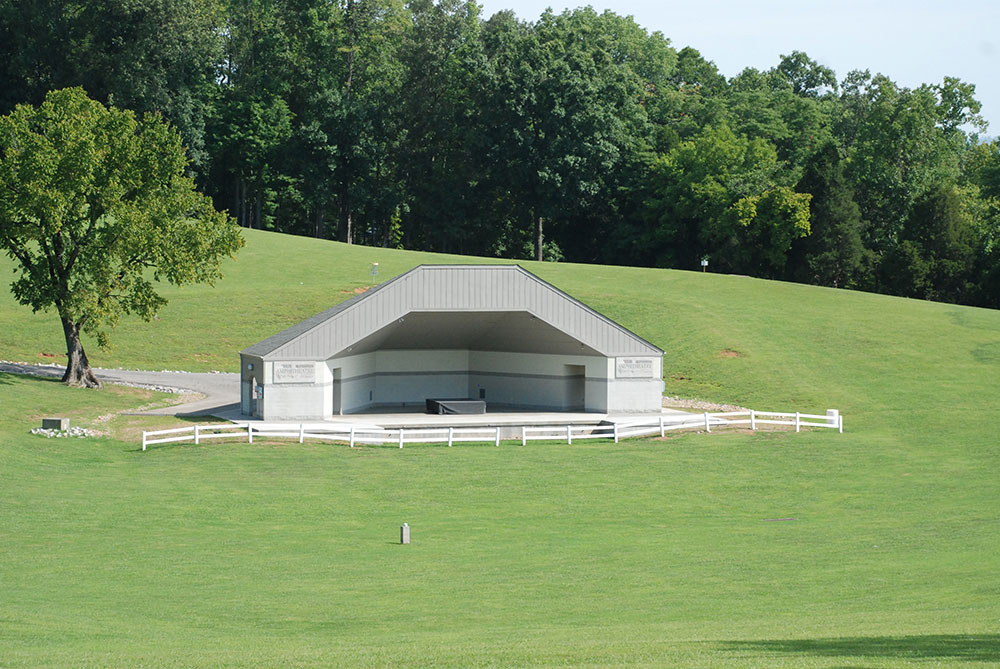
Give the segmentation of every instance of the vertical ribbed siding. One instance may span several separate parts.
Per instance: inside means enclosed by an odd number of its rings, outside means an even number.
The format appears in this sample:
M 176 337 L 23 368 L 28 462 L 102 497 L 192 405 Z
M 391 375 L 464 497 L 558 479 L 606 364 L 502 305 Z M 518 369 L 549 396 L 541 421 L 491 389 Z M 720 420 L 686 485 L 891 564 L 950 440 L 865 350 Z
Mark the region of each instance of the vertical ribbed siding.
M 520 267 L 509 266 L 421 266 L 387 283 L 310 330 L 279 346 L 265 356 L 272 360 L 307 359 L 322 360 L 333 356 L 412 311 L 527 311 L 604 355 L 658 355 L 660 350 Z

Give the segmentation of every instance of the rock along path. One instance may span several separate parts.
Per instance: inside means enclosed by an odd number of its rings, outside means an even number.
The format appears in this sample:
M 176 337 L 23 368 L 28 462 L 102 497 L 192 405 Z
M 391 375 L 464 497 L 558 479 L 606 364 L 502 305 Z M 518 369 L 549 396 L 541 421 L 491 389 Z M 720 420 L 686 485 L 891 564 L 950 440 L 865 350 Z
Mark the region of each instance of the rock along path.
M 222 413 L 231 413 L 233 408 L 238 408 L 240 399 L 239 373 L 198 373 L 167 371 L 154 372 L 150 371 L 95 368 L 95 373 L 102 382 L 176 392 L 180 390 L 193 392 L 204 396 L 185 403 L 146 411 L 126 412 L 147 415 L 173 415 L 177 416 L 210 415 L 218 416 Z M 37 365 L 9 362 L 0 362 L 0 372 L 27 374 L 61 379 L 66 367 L 55 365 Z

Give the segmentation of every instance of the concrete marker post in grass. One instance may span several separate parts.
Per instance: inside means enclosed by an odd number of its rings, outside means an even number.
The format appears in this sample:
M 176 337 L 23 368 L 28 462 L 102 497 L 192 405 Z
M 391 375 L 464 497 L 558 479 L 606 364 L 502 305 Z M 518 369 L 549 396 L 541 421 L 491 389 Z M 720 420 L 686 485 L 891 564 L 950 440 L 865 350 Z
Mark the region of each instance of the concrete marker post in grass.
M 400 543 L 405 545 L 410 543 L 410 528 L 407 523 L 404 522 L 400 529 Z

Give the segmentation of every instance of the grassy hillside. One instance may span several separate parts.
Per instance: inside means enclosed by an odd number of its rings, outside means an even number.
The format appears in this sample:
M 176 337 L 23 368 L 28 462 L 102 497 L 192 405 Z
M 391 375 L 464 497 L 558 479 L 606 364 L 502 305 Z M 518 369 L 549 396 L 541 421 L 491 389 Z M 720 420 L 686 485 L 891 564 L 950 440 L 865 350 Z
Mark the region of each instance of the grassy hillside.
M 80 425 L 144 397 L 81 391 L 0 374 L 0 586 L 0 665 L 228 666 L 431 665 L 954 666 L 1000 663 L 1000 451 L 993 420 L 1000 387 L 1000 313 L 737 277 L 660 270 L 523 263 L 531 270 L 664 348 L 668 392 L 761 408 L 844 411 L 847 432 L 688 435 L 670 439 L 608 444 L 386 449 L 277 444 L 168 447 L 140 454 L 133 439 L 46 440 L 26 434 L 42 414 L 73 410 Z M 420 263 L 473 261 L 249 232 L 247 248 L 217 287 L 168 291 L 171 303 L 153 324 L 124 324 L 114 354 L 93 353 L 98 365 L 199 370 L 236 368 L 237 350 L 353 294 L 368 282 L 368 263 L 378 261 L 382 281 Z M 36 360 L 62 349 L 57 322 L 18 306 L 0 293 L 0 359 Z M 414 528 L 411 547 L 395 544 L 403 520 Z

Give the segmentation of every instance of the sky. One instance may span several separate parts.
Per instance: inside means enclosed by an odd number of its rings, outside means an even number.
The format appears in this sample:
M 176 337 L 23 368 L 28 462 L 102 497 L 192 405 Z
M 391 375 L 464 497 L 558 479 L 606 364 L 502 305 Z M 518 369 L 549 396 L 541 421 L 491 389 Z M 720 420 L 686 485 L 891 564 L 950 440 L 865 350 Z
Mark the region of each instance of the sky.
M 608 9 L 620 15 L 630 15 L 649 32 L 661 31 L 676 49 L 692 46 L 729 78 L 749 66 L 763 71 L 777 65 L 782 55 L 801 50 L 819 63 L 833 69 L 840 81 L 852 70 L 858 69 L 885 74 L 899 85 L 912 89 L 924 83 L 936 84 L 948 75 L 976 85 L 976 97 L 982 104 L 981 115 L 990 123 L 985 136 L 1000 137 L 1000 0 L 877 1 L 841 0 L 836 2 L 803 0 L 699 0 L 684 2 L 637 0 L 616 3 L 603 0 L 564 2 L 540 0 L 479 0 L 485 19 L 500 10 L 512 9 L 520 19 L 535 21 L 548 6 L 557 12 L 590 4 L 597 11 Z

